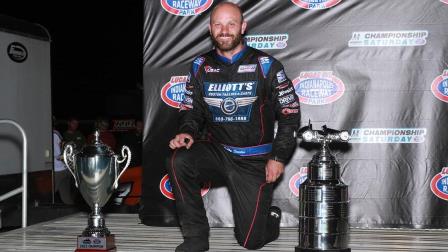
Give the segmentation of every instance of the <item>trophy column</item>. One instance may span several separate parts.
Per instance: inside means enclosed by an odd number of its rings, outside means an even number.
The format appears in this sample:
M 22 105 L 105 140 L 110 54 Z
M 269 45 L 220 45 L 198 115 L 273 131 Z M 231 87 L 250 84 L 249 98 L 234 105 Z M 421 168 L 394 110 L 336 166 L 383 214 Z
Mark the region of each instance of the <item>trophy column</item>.
M 314 155 L 312 160 L 308 165 L 308 179 L 300 185 L 299 194 L 299 243 L 294 252 L 349 252 L 352 250 L 348 246 L 349 233 L 348 214 L 349 203 L 348 192 L 348 186 L 341 181 L 340 174 L 340 167 L 331 153 L 328 147 L 329 142 L 344 142 L 348 141 L 348 132 L 331 130 L 324 126 L 322 131 L 313 131 L 309 125 L 308 128 L 302 135 L 302 139 L 307 142 L 321 143 L 321 149 Z

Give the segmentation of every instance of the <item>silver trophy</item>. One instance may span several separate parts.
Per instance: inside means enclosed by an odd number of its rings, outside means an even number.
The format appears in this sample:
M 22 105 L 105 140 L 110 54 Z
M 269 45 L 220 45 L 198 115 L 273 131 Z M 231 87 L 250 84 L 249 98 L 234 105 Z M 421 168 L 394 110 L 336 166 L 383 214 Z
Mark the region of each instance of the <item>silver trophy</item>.
M 348 248 L 349 232 L 348 212 L 349 208 L 348 187 L 341 179 L 340 171 L 340 167 L 335 158 L 330 151 L 329 144 L 333 142 L 337 142 L 341 143 L 348 142 L 350 137 L 347 131 L 341 131 L 328 128 L 324 125 L 321 130 L 313 130 L 311 123 L 309 126 L 302 128 L 300 136 L 305 142 L 317 143 L 321 145 L 319 150 L 308 164 L 308 177 L 306 181 L 300 185 L 299 194 L 299 245 L 295 248 L 295 252 L 349 252 L 352 250 Z
M 118 180 L 129 166 L 131 158 L 131 152 L 127 146 L 123 146 L 121 152 L 122 157 L 118 157 L 110 148 L 99 140 L 99 132 L 96 130 L 94 144 L 86 146 L 81 150 L 75 153 L 72 145 L 67 145 L 64 149 L 63 157 L 66 165 L 75 179 L 76 186 L 80 191 L 83 197 L 93 211 L 89 214 L 88 221 L 88 225 L 78 238 L 78 246 L 77 250 L 88 249 L 93 249 L 104 250 L 115 249 L 114 238 L 106 226 L 104 218 L 101 212 L 101 208 L 106 204 L 113 192 L 118 186 Z M 121 163 L 125 163 L 122 169 L 119 168 Z

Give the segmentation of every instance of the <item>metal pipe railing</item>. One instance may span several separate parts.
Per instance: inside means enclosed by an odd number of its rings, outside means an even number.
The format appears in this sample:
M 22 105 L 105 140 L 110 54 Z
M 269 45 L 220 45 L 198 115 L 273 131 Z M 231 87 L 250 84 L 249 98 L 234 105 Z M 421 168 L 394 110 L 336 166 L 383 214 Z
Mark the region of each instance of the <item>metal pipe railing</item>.
M 23 154 L 22 159 L 23 157 L 22 164 L 23 167 L 22 172 L 22 186 L 7 193 L 0 196 L 0 201 L 2 201 L 17 194 L 22 193 L 22 228 L 25 228 L 27 225 L 27 196 L 28 186 L 27 181 L 28 177 L 27 170 L 27 139 L 26 134 L 22 127 L 17 123 L 14 120 L 0 120 L 0 124 L 2 123 L 6 124 L 10 124 L 16 127 L 20 132 L 22 136 L 22 143 L 23 148 L 22 152 Z

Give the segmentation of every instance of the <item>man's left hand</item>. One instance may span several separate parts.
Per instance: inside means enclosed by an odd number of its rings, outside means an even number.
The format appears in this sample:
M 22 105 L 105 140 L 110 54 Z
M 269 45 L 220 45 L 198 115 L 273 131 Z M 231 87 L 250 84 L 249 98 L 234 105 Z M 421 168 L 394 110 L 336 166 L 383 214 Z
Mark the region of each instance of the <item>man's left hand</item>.
M 284 164 L 280 162 L 273 160 L 268 160 L 268 162 L 265 169 L 266 171 L 266 182 L 268 183 L 272 183 L 276 181 L 282 174 L 284 171 Z

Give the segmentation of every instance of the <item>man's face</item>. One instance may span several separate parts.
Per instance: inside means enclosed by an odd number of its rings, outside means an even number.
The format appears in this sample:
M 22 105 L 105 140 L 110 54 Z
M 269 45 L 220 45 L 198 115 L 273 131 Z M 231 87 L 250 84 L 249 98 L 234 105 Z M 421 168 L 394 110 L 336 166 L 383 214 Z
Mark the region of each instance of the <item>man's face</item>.
M 211 17 L 209 29 L 210 29 L 211 37 L 213 41 L 215 46 L 220 50 L 226 52 L 231 51 L 241 44 L 242 38 L 242 34 L 244 34 L 246 27 L 247 23 L 242 21 L 240 12 L 236 8 L 232 6 L 227 5 L 223 5 L 216 9 Z
M 76 130 L 78 128 L 79 124 L 80 123 L 76 120 L 71 120 L 68 125 L 69 125 L 69 129 L 72 130 Z

